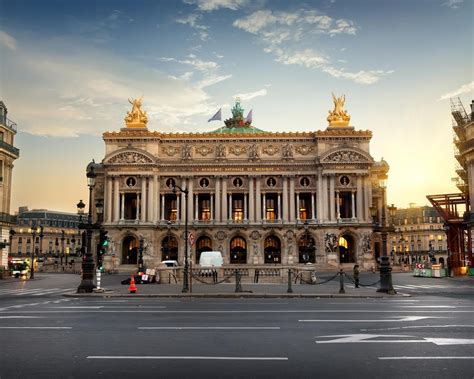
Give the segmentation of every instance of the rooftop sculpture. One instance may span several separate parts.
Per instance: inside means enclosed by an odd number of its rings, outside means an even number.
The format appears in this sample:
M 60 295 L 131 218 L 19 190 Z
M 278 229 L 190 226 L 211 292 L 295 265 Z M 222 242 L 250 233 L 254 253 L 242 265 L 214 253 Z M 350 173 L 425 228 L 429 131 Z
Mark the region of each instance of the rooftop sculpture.
M 329 123 L 329 127 L 349 127 L 350 117 L 347 113 L 343 108 L 345 103 L 345 95 L 338 98 L 332 93 L 334 104 L 334 110 L 329 112 L 329 116 L 326 118 Z

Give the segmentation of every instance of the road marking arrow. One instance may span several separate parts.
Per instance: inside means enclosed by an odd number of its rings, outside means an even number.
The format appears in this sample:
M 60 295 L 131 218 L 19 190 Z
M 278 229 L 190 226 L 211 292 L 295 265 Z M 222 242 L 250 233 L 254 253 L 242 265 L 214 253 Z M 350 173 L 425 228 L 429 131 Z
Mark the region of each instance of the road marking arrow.
M 389 340 L 385 339 L 374 339 L 377 338 L 413 338 L 413 336 L 405 335 L 387 335 L 365 334 L 346 334 L 344 335 L 337 335 L 317 336 L 317 338 L 333 338 L 333 339 L 322 341 L 314 341 L 318 344 L 348 343 L 432 343 L 439 346 L 450 345 L 474 345 L 474 339 L 437 338 L 423 338 L 418 340 L 408 339 L 393 339 Z
M 350 322 L 404 322 L 415 321 L 432 318 L 437 318 L 439 317 L 419 316 L 399 316 L 402 318 L 379 319 L 366 320 L 362 319 L 335 320 L 333 319 L 315 319 L 297 320 L 300 322 L 332 322 L 336 323 L 341 322 L 339 323 Z

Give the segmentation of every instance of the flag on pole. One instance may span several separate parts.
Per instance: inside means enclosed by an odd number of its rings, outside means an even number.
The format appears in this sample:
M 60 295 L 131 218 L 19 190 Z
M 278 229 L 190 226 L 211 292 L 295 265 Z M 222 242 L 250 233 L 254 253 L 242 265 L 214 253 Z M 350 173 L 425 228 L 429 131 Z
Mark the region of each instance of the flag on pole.
M 245 121 L 248 123 L 252 123 L 252 111 L 254 110 L 250 110 L 247 116 Z
M 221 114 L 221 109 L 223 108 L 220 108 L 213 117 L 212 117 L 207 121 L 209 122 L 217 120 L 221 120 L 222 119 Z

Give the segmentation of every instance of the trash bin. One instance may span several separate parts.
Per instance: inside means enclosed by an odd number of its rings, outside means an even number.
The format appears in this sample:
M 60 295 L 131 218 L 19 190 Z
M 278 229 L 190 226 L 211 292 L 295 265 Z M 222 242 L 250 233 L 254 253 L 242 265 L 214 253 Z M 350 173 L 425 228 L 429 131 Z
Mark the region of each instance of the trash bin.
M 440 264 L 433 264 L 432 267 L 432 276 L 436 278 L 440 278 L 441 276 L 441 269 L 442 269 Z

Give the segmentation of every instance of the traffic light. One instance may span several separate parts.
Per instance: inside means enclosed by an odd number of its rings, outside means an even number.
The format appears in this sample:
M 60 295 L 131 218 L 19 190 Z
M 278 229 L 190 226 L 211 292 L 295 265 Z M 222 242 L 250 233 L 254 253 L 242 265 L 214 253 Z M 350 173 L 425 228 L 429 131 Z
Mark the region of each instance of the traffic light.
M 99 243 L 100 249 L 102 254 L 104 254 L 106 252 L 108 245 L 108 231 L 102 229 L 101 231 L 100 229 Z

